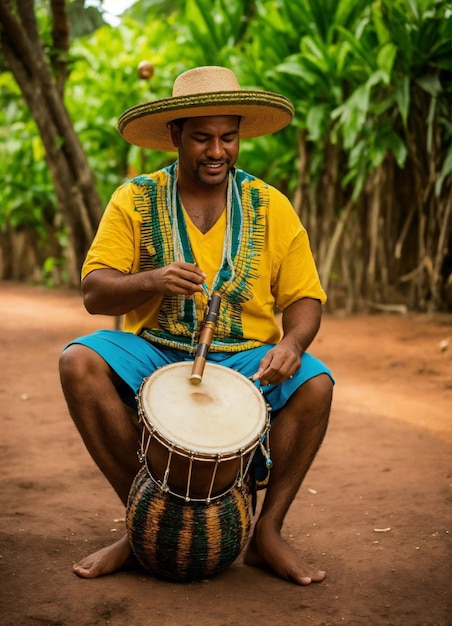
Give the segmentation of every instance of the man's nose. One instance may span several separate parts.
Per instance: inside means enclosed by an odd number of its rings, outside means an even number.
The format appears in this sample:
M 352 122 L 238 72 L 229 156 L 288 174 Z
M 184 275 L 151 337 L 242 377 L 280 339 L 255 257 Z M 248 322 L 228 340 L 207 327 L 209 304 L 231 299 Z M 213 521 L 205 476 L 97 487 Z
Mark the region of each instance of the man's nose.
M 212 138 L 209 142 L 207 147 L 206 154 L 208 156 L 211 158 L 218 159 L 223 156 L 224 150 L 222 141 L 218 138 Z

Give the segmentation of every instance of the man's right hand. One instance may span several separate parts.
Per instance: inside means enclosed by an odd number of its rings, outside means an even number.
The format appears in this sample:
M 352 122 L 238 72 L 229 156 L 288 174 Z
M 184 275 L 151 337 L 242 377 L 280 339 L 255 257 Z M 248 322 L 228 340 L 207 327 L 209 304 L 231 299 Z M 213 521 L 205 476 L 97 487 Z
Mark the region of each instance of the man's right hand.
M 202 285 L 207 275 L 195 264 L 178 261 L 161 268 L 150 270 L 151 279 L 155 286 L 153 290 L 163 295 L 181 295 L 190 296 L 203 291 Z

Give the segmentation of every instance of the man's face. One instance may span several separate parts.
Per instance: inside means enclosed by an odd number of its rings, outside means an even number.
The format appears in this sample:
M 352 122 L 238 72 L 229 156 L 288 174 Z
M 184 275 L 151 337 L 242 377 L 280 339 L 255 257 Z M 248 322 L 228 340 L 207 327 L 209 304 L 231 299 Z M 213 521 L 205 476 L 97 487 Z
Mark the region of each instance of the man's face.
M 180 129 L 175 123 L 171 123 L 171 131 L 173 142 L 179 153 L 179 175 L 183 180 L 188 178 L 203 186 L 217 186 L 223 184 L 226 180 L 229 172 L 237 160 L 239 149 L 239 116 L 209 116 L 207 117 L 187 118 Z

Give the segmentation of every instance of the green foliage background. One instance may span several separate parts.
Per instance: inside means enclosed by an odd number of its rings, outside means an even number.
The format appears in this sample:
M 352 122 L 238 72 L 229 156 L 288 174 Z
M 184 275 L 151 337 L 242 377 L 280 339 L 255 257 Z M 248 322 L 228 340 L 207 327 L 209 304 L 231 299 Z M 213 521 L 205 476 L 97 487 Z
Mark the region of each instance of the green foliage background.
M 443 0 L 139 0 L 123 15 L 119 27 L 103 26 L 81 37 L 88 16 L 80 1 L 70 3 L 74 37 L 71 49 L 71 71 L 65 93 L 66 104 L 95 174 L 98 190 L 105 204 L 116 186 L 133 173 L 153 170 L 171 161 L 175 156 L 146 152 L 125 144 L 115 128 L 118 117 L 127 108 L 142 101 L 169 96 L 175 76 L 196 65 L 225 65 L 234 70 L 243 88 L 261 88 L 282 93 L 294 101 L 296 117 L 291 126 L 276 135 L 243 143 L 238 165 L 266 179 L 289 195 L 308 229 L 324 283 L 341 287 L 349 294 L 348 309 L 357 309 L 359 296 L 383 301 L 395 297 L 388 284 L 397 290 L 411 269 L 422 275 L 407 296 L 411 305 L 423 309 L 432 296 L 447 306 L 451 282 L 446 265 L 450 256 L 450 211 L 446 202 L 450 192 L 452 165 L 450 101 L 452 68 L 452 4 Z M 64 250 L 65 236 L 38 133 L 10 73 L 0 74 L 0 175 L 1 179 L 0 228 L 34 228 L 43 246 L 49 237 L 57 237 Z M 152 63 L 156 72 L 150 81 L 138 79 L 137 66 L 142 59 Z M 360 270 L 346 265 L 347 254 L 362 259 Z M 422 249 L 406 246 L 409 237 L 422 238 Z M 44 36 L 48 27 L 44 2 L 40 6 Z M 407 183 L 416 194 L 423 194 L 422 207 L 406 190 Z M 424 219 L 432 230 L 430 238 L 418 223 Z M 429 278 L 425 258 L 440 277 Z M 442 256 L 438 261 L 436 247 L 441 236 Z M 407 262 L 400 263 L 401 249 Z

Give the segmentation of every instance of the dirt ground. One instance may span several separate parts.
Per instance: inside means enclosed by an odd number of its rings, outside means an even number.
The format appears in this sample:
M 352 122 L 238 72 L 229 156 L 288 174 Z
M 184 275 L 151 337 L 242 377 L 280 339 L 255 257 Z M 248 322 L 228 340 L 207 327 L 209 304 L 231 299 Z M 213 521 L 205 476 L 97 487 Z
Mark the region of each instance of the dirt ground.
M 116 539 L 124 528 L 124 510 L 85 450 L 68 415 L 59 385 L 57 366 L 60 349 L 74 337 L 100 327 L 113 327 L 111 319 L 87 315 L 76 292 L 4 283 L 0 285 L 0 414 L 1 418 L 0 615 L 1 626 L 61 626 L 236 625 L 283 626 L 287 625 L 414 626 L 451 625 L 452 568 L 451 549 L 452 523 L 452 317 L 409 315 L 324 316 L 322 329 L 311 350 L 330 365 L 337 379 L 333 409 L 327 438 L 287 518 L 284 534 L 306 558 L 328 572 L 325 582 L 304 588 L 278 579 L 269 572 L 244 565 L 241 557 L 219 576 L 197 583 L 168 583 L 137 569 L 94 580 L 83 580 L 72 574 L 72 562 Z

